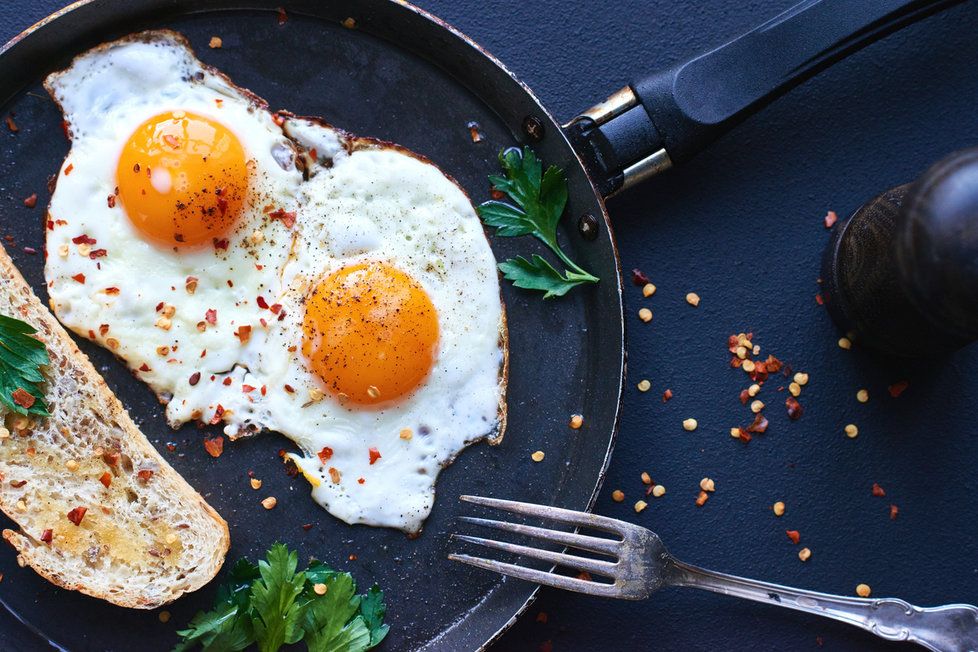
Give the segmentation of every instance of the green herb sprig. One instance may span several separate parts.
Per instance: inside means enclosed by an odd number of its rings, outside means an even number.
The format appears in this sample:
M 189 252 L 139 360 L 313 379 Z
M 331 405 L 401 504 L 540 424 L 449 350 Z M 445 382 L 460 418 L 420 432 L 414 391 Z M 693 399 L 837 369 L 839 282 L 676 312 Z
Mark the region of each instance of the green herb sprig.
M 208 612 L 199 612 L 186 629 L 176 632 L 183 639 L 172 652 L 182 652 L 199 646 L 204 652 L 237 652 L 255 644 L 261 652 L 275 652 L 284 645 L 304 642 L 310 652 L 363 652 L 376 646 L 383 640 L 390 628 L 382 623 L 386 612 L 382 591 L 374 585 L 365 595 L 357 595 L 355 582 L 351 574 L 336 571 L 319 561 L 312 561 L 305 571 L 297 572 L 297 553 L 276 542 L 258 565 L 242 559 L 232 568 L 230 580 L 219 588 L 213 609 Z
M 517 287 L 544 292 L 544 299 L 562 296 L 578 285 L 599 282 L 598 278 L 585 271 L 564 253 L 557 241 L 557 227 L 568 201 L 567 183 L 562 170 L 552 165 L 544 172 L 540 161 L 528 146 L 521 151 L 513 148 L 500 152 L 498 158 L 506 176 L 492 175 L 488 176 L 495 190 L 507 195 L 516 205 L 494 200 L 486 201 L 476 208 L 485 225 L 496 228 L 496 235 L 507 237 L 533 235 L 554 252 L 566 268 L 562 273 L 540 255 L 534 254 L 528 259 L 522 256 L 506 260 L 497 265 L 505 277 Z
M 37 330 L 25 322 L 9 317 L 0 315 L 0 403 L 17 413 L 25 415 L 50 416 L 42 388 L 44 381 L 40 368 L 50 364 L 49 355 L 45 344 L 34 337 Z

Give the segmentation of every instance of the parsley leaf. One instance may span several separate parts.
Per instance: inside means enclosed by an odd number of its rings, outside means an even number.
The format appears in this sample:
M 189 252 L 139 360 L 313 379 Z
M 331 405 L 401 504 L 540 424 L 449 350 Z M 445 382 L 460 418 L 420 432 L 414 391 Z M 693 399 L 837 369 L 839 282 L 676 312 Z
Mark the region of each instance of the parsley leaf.
M 273 652 L 286 643 L 294 643 L 302 639 L 302 631 L 299 622 L 303 606 L 296 600 L 302 592 L 305 584 L 305 574 L 296 572 L 297 562 L 297 553 L 289 550 L 284 544 L 273 544 L 266 559 L 259 562 L 260 579 L 251 586 L 252 622 L 260 652 Z
M 304 572 L 297 573 L 297 554 L 281 544 L 274 544 L 265 559 L 257 565 L 242 559 L 232 568 L 228 581 L 218 589 L 214 608 L 208 612 L 198 612 L 186 629 L 176 632 L 183 639 L 172 652 L 183 652 L 199 647 L 206 652 L 240 652 L 255 643 L 262 652 L 273 652 L 283 645 L 303 641 L 311 652 L 365 652 L 381 642 L 390 628 L 382 623 L 386 611 L 381 590 L 374 586 L 366 595 L 356 595 L 356 585 L 351 574 L 336 571 L 320 561 L 312 561 Z M 317 584 L 324 584 L 327 590 L 321 595 L 314 590 Z
M 24 415 L 50 416 L 41 385 L 45 382 L 40 367 L 51 363 L 45 344 L 33 337 L 36 331 L 32 326 L 20 320 L 0 315 L 0 403 L 17 413 Z
M 587 272 L 571 260 L 562 250 L 557 239 L 557 228 L 568 199 L 567 183 L 563 172 L 554 165 L 543 171 L 541 163 L 529 146 L 521 151 L 513 148 L 501 152 L 498 157 L 506 176 L 493 175 L 489 177 L 494 189 L 507 195 L 517 206 L 494 200 L 487 201 L 478 206 L 477 211 L 485 224 L 496 229 L 495 234 L 505 237 L 533 235 L 555 253 L 567 269 L 562 275 L 544 258 L 535 254 L 528 260 L 522 256 L 504 261 L 498 265 L 505 277 L 521 288 L 542 291 L 545 299 L 564 295 L 572 288 L 585 283 L 596 283 L 599 279 Z

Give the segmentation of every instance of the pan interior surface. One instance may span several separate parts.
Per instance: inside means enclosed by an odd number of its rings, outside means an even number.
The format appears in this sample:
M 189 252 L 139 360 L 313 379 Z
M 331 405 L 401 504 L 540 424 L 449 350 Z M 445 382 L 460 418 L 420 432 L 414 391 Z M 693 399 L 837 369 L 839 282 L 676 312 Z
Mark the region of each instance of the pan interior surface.
M 198 56 L 278 108 L 320 117 L 353 133 L 394 141 L 432 159 L 478 202 L 488 199 L 487 174 L 498 171 L 497 152 L 523 142 L 522 121 L 529 114 L 543 121 L 546 137 L 532 145 L 544 161 L 566 169 L 571 196 L 562 236 L 571 255 L 603 280 L 553 302 L 503 284 L 510 331 L 509 425 L 502 445 L 473 444 L 439 477 L 436 503 L 421 535 L 413 541 L 393 530 L 346 526 L 312 502 L 305 479 L 287 476 L 277 453 L 292 444 L 273 432 L 228 445 L 220 459 L 209 458 L 201 444 L 205 435 L 218 434 L 190 426 L 171 432 L 153 394 L 105 351 L 83 340 L 80 344 L 141 428 L 167 459 L 228 521 L 233 541 L 226 568 L 239 557 L 259 558 L 275 540 L 298 549 L 301 561 L 313 556 L 354 574 L 362 591 L 375 582 L 385 591 L 391 632 L 385 649 L 474 650 L 496 634 L 532 596 L 533 586 L 447 561 L 457 516 L 464 512 L 456 497 L 464 492 L 581 509 L 590 506 L 604 473 L 617 424 L 624 361 L 620 287 L 616 255 L 602 207 L 559 129 L 526 90 L 473 45 L 412 8 L 384 0 L 354 3 L 312 2 L 287 4 L 288 20 L 281 24 L 272 4 L 199 13 L 189 1 L 107 2 L 86 3 L 23 36 L 0 56 L 1 111 L 14 116 L 20 131 L 0 134 L 1 235 L 13 236 L 5 244 L 30 284 L 44 301 L 43 256 L 25 253 L 24 246 L 42 252 L 46 179 L 56 172 L 69 146 L 61 134 L 61 114 L 39 84 L 47 73 L 62 67 L 85 48 L 144 28 L 173 28 L 188 37 Z M 213 600 L 213 585 L 171 604 L 172 621 L 162 625 L 156 612 L 127 611 L 49 584 L 27 569 L 18 568 L 12 550 L 0 551 L 0 601 L 59 647 L 96 650 L 167 649 L 177 641 L 174 632 Z M 544 252 L 531 238 L 490 238 L 497 259 Z M 587 242 L 577 232 L 577 218 L 586 212 L 598 217 L 599 237 Z M 567 420 L 574 413 L 584 414 L 584 428 L 571 431 Z M 474 143 L 467 123 L 478 122 L 482 140 Z M 249 487 L 249 471 L 264 482 L 258 493 Z M 37 209 L 24 208 L 22 199 L 37 192 Z M 275 495 L 278 506 L 268 512 L 259 501 Z M 223 39 L 221 50 L 207 47 L 212 35 Z M 535 464 L 529 455 L 540 449 L 546 460 Z M 347 16 L 357 21 L 355 30 L 340 25 Z M 0 528 L 14 525 L 0 516 Z

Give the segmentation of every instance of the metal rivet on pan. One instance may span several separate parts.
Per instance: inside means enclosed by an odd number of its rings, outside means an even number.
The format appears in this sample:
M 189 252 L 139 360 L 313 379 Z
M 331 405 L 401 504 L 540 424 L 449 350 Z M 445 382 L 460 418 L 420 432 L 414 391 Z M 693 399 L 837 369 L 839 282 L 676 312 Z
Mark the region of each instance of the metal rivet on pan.
M 523 122 L 523 129 L 527 136 L 534 142 L 538 142 L 542 140 L 544 136 L 544 126 L 541 120 L 534 116 L 527 116 Z
M 587 240 L 592 241 L 598 237 L 598 223 L 596 218 L 590 213 L 585 213 L 579 218 L 578 227 L 580 235 Z

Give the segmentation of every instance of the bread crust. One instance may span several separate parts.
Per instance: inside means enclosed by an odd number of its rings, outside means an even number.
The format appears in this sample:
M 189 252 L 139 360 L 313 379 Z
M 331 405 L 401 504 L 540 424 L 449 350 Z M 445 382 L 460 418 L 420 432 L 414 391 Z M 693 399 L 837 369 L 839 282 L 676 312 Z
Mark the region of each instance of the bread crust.
M 4 530 L 1 536 L 19 551 L 18 563 L 31 566 L 41 576 L 64 589 L 75 590 L 123 607 L 149 609 L 163 605 L 208 583 L 220 570 L 230 543 L 228 524 L 159 454 L 135 424 L 88 359 L 38 299 L 0 245 L 0 313 L 31 323 L 47 346 L 52 364 L 45 371 L 48 398 L 68 386 L 84 410 L 65 411 L 52 399 L 50 419 L 38 419 L 25 431 L 11 430 L 10 436 L 0 440 L 0 509 L 20 526 L 20 531 Z M 83 526 L 69 523 L 64 507 L 85 501 L 89 516 Z M 10 426 L 17 418 L 0 405 L 0 414 Z M 98 482 L 99 474 L 110 474 L 108 487 Z M 54 530 L 51 543 L 42 541 L 47 530 Z M 146 545 L 146 536 L 157 538 Z

